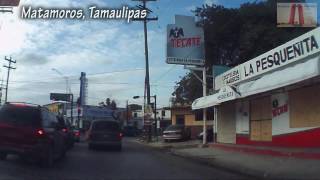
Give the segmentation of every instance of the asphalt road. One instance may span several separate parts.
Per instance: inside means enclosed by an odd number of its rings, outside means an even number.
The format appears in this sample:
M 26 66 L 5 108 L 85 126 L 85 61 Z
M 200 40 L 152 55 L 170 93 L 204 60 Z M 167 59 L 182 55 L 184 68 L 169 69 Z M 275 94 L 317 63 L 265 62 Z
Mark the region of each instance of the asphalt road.
M 0 162 L 0 180 L 5 179 L 62 179 L 66 180 L 70 179 L 74 180 L 87 179 L 157 179 L 241 179 L 248 179 L 246 177 L 219 169 L 171 155 L 167 152 L 156 151 L 134 142 L 125 139 L 123 142 L 123 148 L 122 152 L 119 152 L 107 150 L 88 150 L 87 144 L 83 143 L 78 144 L 70 151 L 68 153 L 66 158 L 55 163 L 54 167 L 48 169 L 39 167 L 35 163 L 25 162 L 14 156 L 9 156 L 7 160 Z

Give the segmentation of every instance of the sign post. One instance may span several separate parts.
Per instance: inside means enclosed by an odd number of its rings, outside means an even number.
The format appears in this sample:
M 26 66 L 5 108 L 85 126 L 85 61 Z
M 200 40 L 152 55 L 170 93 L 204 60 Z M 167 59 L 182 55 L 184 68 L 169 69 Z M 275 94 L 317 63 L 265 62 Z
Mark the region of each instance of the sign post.
M 194 17 L 177 15 L 175 17 L 175 24 L 169 24 L 167 27 L 167 55 L 166 62 L 169 64 L 174 64 L 198 66 L 202 68 L 196 67 L 186 67 L 192 71 L 194 70 L 198 70 L 202 71 L 203 75 L 202 79 L 203 91 L 203 96 L 207 96 L 206 72 L 206 68 L 204 67 L 205 63 L 204 33 L 202 28 L 196 25 Z M 203 110 L 203 142 L 204 146 L 207 142 L 206 137 L 206 126 L 207 122 L 206 111 L 206 107 Z M 202 80 L 199 78 L 200 82 Z
M 50 100 L 56 101 L 60 101 L 71 102 L 71 124 L 73 124 L 73 94 L 57 93 L 50 93 Z M 65 107 L 65 112 L 67 115 L 67 107 Z

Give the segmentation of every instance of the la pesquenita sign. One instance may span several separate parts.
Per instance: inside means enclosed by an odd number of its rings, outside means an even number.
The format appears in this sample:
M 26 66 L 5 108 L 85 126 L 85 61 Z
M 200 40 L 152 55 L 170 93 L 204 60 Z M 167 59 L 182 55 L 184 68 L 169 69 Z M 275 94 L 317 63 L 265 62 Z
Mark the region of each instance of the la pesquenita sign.
M 288 64 L 302 60 L 307 56 L 314 55 L 320 52 L 320 27 L 317 28 L 294 39 L 284 44 L 261 55 L 251 60 L 237 66 L 233 68 L 218 76 L 215 81 L 216 83 L 216 89 L 220 89 L 224 86 L 237 84 L 243 81 L 248 80 L 281 67 L 288 65 Z
M 167 27 L 167 55 L 166 62 L 169 64 L 193 65 L 203 66 L 205 62 L 204 47 L 204 33 L 202 27 L 197 27 L 195 21 L 194 17 L 190 16 L 176 15 L 175 18 L 175 24 L 169 24 Z

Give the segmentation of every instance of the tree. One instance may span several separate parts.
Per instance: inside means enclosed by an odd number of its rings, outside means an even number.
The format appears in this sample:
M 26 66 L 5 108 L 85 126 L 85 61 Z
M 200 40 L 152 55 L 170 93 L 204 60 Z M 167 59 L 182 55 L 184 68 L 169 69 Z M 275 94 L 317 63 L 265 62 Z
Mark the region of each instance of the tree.
M 208 73 L 212 70 L 212 65 L 226 65 L 232 67 L 247 61 L 284 43 L 294 38 L 311 30 L 311 28 L 280 28 L 276 27 L 276 0 L 269 0 L 265 1 L 258 1 L 251 3 L 245 3 L 240 6 L 240 8 L 226 8 L 220 5 L 204 5 L 195 9 L 194 13 L 199 20 L 198 24 L 204 28 L 205 38 L 206 66 L 210 69 Z M 202 85 L 190 72 L 177 83 L 177 87 L 172 94 L 176 97 L 174 102 L 191 102 L 197 98 L 202 96 Z M 212 79 L 207 79 L 207 85 L 212 85 Z
M 111 106 L 111 100 L 112 99 L 108 98 L 106 100 L 106 106 L 109 107 Z

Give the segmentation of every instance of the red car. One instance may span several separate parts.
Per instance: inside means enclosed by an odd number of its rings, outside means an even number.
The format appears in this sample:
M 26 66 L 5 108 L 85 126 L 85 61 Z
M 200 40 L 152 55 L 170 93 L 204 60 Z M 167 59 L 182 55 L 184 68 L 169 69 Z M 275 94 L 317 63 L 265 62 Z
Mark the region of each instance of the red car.
M 53 165 L 53 161 L 56 159 L 64 156 L 66 152 L 67 148 L 65 140 L 65 136 L 56 116 L 45 108 L 38 105 L 35 105 L 23 103 L 9 103 L 2 106 L 0 110 L 0 159 L 5 161 L 7 154 L 16 154 L 23 157 L 26 157 L 35 159 L 43 165 L 48 167 Z

